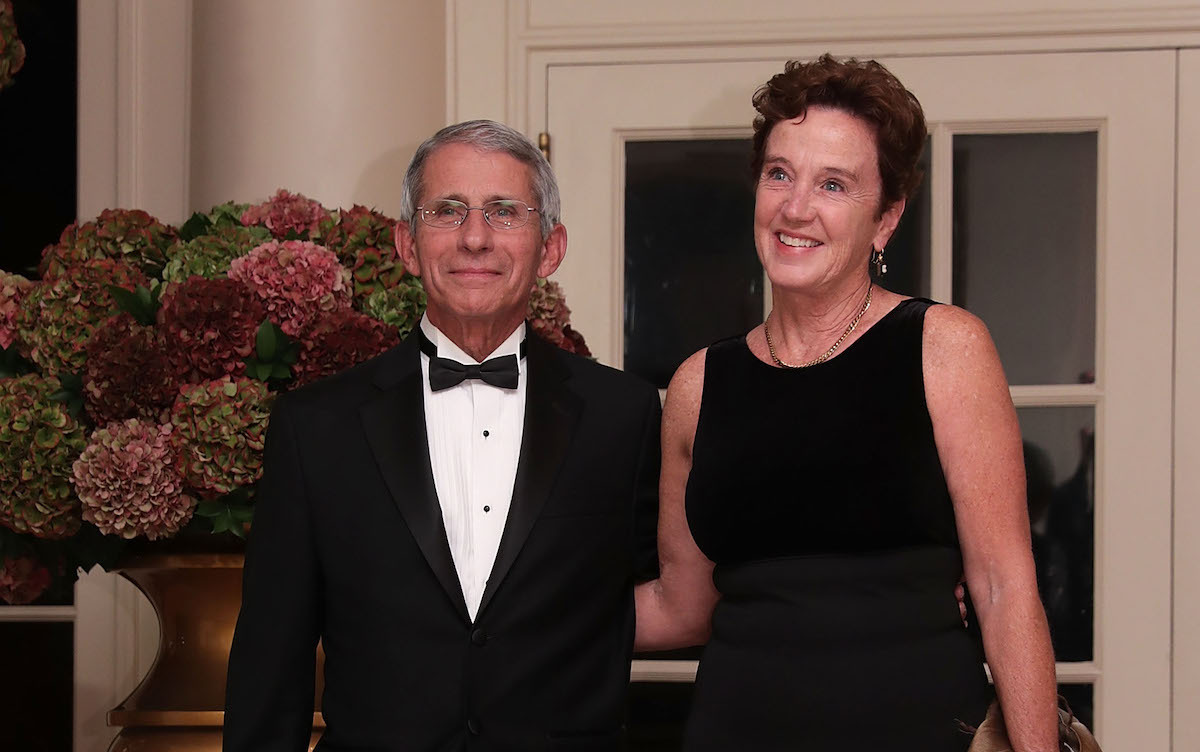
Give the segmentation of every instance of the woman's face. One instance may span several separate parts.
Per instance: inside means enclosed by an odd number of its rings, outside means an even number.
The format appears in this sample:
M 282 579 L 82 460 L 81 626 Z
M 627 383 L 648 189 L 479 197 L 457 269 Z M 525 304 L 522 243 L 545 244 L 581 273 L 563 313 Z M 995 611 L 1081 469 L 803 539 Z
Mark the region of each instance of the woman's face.
M 897 202 L 879 214 L 882 189 L 873 130 L 866 122 L 841 110 L 825 107 L 811 107 L 804 118 L 777 123 L 768 136 L 756 191 L 755 236 L 757 251 L 772 285 L 781 291 L 809 293 L 831 292 L 866 281 L 867 263 L 872 245 L 883 249 L 895 228 L 904 209 L 904 201 Z

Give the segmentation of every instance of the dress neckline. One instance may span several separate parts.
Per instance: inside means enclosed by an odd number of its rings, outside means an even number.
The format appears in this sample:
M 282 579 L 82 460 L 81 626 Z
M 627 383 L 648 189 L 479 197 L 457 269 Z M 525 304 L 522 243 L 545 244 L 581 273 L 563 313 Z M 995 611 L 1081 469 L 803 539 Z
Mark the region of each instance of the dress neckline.
M 929 299 L 917 297 L 910 297 L 902 300 L 869 327 L 856 339 L 838 353 L 823 362 L 802 368 L 784 368 L 762 360 L 755 355 L 748 343 L 748 332 L 740 337 L 740 342 L 746 354 L 755 362 L 772 371 L 783 372 L 811 372 L 826 368 L 848 356 L 851 352 L 855 351 L 859 343 L 871 336 L 880 326 L 902 308 L 913 302 L 934 303 Z

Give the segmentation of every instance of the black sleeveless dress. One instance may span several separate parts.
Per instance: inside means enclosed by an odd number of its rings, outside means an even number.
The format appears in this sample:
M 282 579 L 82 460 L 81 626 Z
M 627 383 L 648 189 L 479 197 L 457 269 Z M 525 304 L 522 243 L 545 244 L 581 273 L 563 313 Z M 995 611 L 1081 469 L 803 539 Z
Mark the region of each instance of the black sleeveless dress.
M 687 519 L 697 545 L 715 563 L 714 582 L 722 597 L 713 613 L 712 636 L 702 656 L 684 747 L 688 752 L 746 750 L 963 752 L 971 742 L 957 721 L 978 724 L 991 698 L 979 643 L 963 626 L 953 592 L 963 570 L 952 507 L 938 457 L 924 395 L 921 352 L 924 315 L 932 301 L 911 298 L 899 304 L 837 357 L 807 369 L 783 370 L 761 362 L 749 351 L 744 336 L 720 341 L 707 351 L 703 393 L 686 496 Z

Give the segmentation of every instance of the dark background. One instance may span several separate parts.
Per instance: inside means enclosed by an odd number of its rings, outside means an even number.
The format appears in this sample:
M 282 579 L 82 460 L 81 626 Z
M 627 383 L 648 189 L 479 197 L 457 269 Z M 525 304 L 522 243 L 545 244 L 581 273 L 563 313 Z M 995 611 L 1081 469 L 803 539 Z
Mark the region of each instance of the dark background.
M 42 248 L 57 241 L 62 230 L 76 218 L 77 96 L 77 9 L 75 0 L 15 0 L 14 8 L 18 34 L 26 48 L 26 62 L 8 87 L 0 91 L 0 268 L 29 276 L 39 260 Z
M 76 215 L 77 97 L 77 9 L 75 0 L 14 0 L 14 11 L 18 34 L 26 47 L 26 61 L 9 86 L 0 91 L 0 268 L 30 277 L 44 246 L 53 243 Z M 73 624 L 69 622 L 0 623 L 0 661 L 4 677 L 0 690 L 0 748 L 33 752 L 59 752 L 72 749 Z

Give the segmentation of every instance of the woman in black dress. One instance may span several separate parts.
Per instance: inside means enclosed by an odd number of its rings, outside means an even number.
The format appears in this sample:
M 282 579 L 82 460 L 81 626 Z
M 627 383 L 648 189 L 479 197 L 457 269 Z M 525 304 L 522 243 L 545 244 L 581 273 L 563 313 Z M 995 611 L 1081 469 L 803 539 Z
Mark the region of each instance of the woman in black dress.
M 931 752 L 965 751 L 971 740 L 959 723 L 978 724 L 991 697 L 982 664 L 986 652 L 1012 741 L 1019 752 L 1056 751 L 1054 664 L 1031 555 L 1019 428 L 996 350 L 983 323 L 962 309 L 898 295 L 873 284 L 868 266 L 884 271 L 883 251 L 921 177 L 917 165 L 927 134 L 920 103 L 881 64 L 824 57 L 809 64 L 791 63 L 755 94 L 756 248 L 772 285 L 773 309 L 761 327 L 698 352 L 681 365 L 670 385 L 664 409 L 660 528 L 661 578 L 638 588 L 638 649 L 664 649 L 705 642 L 685 750 L 893 750 Z M 983 634 L 983 651 L 963 626 L 952 591 L 964 574 Z

